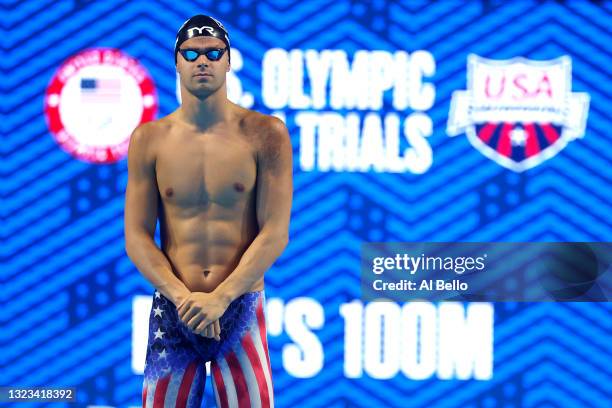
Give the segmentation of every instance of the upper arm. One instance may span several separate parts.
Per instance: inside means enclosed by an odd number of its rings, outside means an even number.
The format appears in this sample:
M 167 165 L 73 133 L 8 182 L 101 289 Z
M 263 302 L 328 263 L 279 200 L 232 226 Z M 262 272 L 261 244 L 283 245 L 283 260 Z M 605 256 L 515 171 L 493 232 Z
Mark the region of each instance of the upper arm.
M 125 208 L 124 221 L 126 245 L 134 234 L 144 232 L 154 238 L 157 219 L 158 193 L 155 171 L 155 159 L 152 141 L 154 136 L 145 124 L 136 128 L 131 135 L 128 151 L 128 178 L 125 196 Z
M 257 218 L 260 230 L 266 229 L 288 238 L 288 232 L 293 190 L 292 179 L 292 149 L 290 137 L 286 126 L 283 121 L 275 117 L 267 116 L 263 125 L 258 128 L 260 133 L 257 166 Z

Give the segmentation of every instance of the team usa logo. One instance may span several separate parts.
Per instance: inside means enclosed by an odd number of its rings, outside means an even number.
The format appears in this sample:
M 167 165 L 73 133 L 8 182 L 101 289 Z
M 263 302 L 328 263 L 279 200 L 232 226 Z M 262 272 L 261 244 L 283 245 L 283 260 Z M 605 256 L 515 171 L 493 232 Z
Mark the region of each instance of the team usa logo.
M 106 48 L 96 48 L 83 51 L 71 57 L 58 69 L 47 88 L 44 109 L 49 128 L 56 142 L 66 151 L 78 159 L 92 163 L 111 163 L 126 157 L 132 131 L 140 124 L 154 119 L 158 105 L 156 90 L 153 81 L 145 69 L 135 59 L 116 49 Z
M 573 140 L 584 136 L 590 99 L 588 94 L 571 92 L 571 59 L 566 56 L 546 61 L 534 61 L 519 57 L 508 60 L 490 60 L 472 54 L 468 57 L 467 76 L 467 90 L 453 92 L 447 128 L 448 136 L 454 136 L 465 133 L 473 146 L 486 156 L 501 165 L 517 172 L 521 172 L 533 167 L 554 156 Z

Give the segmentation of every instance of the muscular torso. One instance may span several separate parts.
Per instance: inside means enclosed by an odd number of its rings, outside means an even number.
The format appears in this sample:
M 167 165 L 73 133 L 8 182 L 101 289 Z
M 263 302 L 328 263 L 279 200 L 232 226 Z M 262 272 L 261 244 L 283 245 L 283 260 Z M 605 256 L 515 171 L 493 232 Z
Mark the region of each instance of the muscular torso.
M 229 275 L 238 263 L 242 255 L 258 233 L 255 204 L 257 171 L 255 138 L 241 119 L 230 125 L 204 133 L 199 132 L 174 119 L 174 113 L 158 121 L 155 142 L 156 162 L 155 167 L 159 198 L 158 212 L 162 250 L 170 262 L 175 273 L 191 291 L 211 292 Z M 250 291 L 263 290 L 263 278 L 252 287 Z

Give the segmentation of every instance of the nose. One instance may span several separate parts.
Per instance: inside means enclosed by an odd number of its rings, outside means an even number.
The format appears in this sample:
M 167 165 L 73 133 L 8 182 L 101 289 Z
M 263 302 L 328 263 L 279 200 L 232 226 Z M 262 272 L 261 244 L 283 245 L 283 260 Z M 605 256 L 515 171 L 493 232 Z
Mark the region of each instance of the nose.
M 205 55 L 200 55 L 196 61 L 198 67 L 203 66 L 208 66 L 208 61 Z

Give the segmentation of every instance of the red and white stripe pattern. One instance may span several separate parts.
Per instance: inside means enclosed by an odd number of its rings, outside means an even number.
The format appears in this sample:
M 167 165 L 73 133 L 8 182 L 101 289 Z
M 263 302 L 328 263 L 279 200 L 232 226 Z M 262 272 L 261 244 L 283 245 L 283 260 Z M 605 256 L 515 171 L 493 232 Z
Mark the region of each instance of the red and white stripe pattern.
M 163 408 L 168 407 L 185 408 L 195 406 L 199 407 L 201 402 L 206 376 L 205 366 L 198 360 L 194 360 L 183 370 L 174 372 L 155 381 L 145 380 L 142 393 L 142 402 L 144 408 Z
M 263 296 L 258 301 L 255 322 L 238 343 L 232 350 L 212 361 L 213 390 L 218 408 L 268 408 L 274 406 L 274 401 L 271 369 L 267 343 L 263 305 Z

